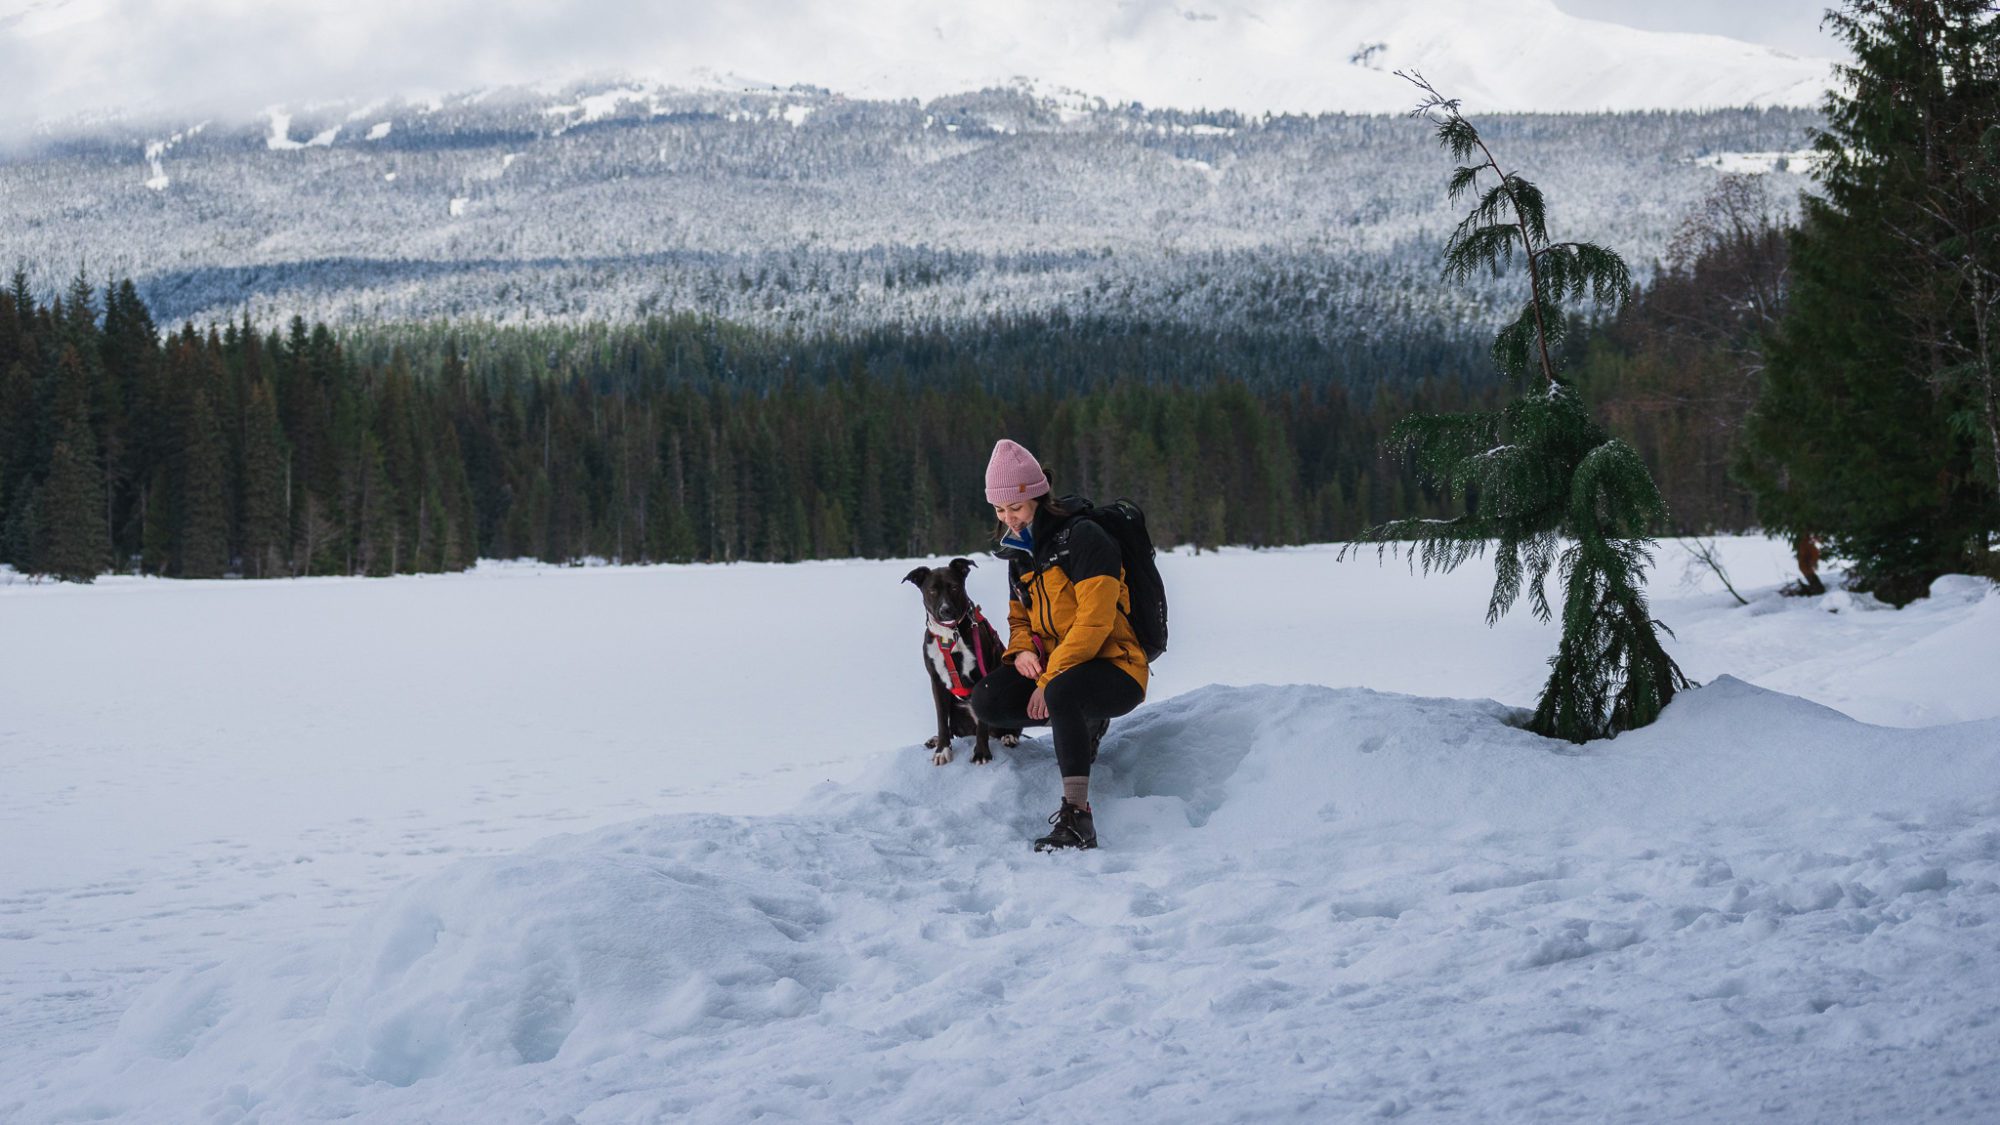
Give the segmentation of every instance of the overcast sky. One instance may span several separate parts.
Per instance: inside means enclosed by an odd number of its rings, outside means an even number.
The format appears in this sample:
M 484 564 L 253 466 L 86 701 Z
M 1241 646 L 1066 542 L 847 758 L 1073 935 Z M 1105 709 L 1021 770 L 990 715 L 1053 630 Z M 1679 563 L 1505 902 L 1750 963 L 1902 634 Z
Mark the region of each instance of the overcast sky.
M 980 60 L 1007 59 L 1008 73 L 1030 74 L 1031 64 L 1015 62 L 1026 50 L 1067 59 L 1103 47 L 1102 67 L 1065 80 L 1092 90 L 1091 76 L 1160 69 L 1144 51 L 1190 40 L 1183 21 L 1217 20 L 1202 3 L 1224 12 L 1219 41 L 1238 54 L 1282 48 L 1304 29 L 1339 38 L 1331 29 L 1347 11 L 1378 24 L 1432 7 L 1456 29 L 1478 19 L 1533 21 L 1552 4 L 1571 15 L 1650 30 L 1719 34 L 1803 56 L 1831 59 L 1845 54 L 1817 30 L 1823 0 L 1348 0 L 1089 0 L 735 0 L 0 0 L 0 139 L 39 120 L 110 109 L 175 114 L 255 112 L 254 107 L 391 94 L 438 94 L 567 74 L 680 74 L 696 63 L 747 78 L 827 83 L 878 67 L 887 78 L 854 90 L 893 89 L 897 75 L 948 65 L 977 44 Z M 1308 108 L 1311 100 L 1247 98 L 1234 108 Z M 1262 72 L 1234 76 L 1254 85 Z
M 1714 33 L 1758 43 L 1803 56 L 1842 57 L 1846 52 L 1837 42 L 1817 29 L 1820 18 L 1832 0 L 1556 0 L 1557 7 L 1574 15 L 1614 22 L 1648 30 Z

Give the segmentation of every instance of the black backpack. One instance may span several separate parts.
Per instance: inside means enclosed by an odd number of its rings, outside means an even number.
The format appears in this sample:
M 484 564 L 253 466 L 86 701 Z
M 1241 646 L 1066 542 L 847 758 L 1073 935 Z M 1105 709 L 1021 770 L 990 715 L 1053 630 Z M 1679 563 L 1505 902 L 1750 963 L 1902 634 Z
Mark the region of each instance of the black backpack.
M 1107 531 L 1119 545 L 1130 599 L 1128 618 L 1149 662 L 1154 662 L 1166 651 L 1168 643 L 1168 611 L 1164 586 L 1156 564 L 1155 549 L 1147 529 L 1144 513 L 1136 504 L 1125 498 L 1105 506 L 1087 506 L 1077 514 L 1091 520 Z

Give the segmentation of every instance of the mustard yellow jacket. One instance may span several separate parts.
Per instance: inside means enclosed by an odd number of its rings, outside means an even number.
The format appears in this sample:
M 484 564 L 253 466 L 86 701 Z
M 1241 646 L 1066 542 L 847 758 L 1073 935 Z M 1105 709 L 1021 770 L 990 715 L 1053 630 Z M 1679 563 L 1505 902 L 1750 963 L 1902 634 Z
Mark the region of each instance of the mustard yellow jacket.
M 1130 598 L 1117 542 L 1093 520 L 1076 517 L 1054 518 L 1039 512 L 1031 530 L 1031 550 L 1010 536 L 996 553 L 1009 561 L 1009 641 L 1003 659 L 1010 664 L 1021 651 L 1038 651 L 1045 667 L 1036 684 L 1043 687 L 1063 672 L 1092 659 L 1108 659 L 1145 689 L 1149 678 L 1148 661 L 1129 621 Z

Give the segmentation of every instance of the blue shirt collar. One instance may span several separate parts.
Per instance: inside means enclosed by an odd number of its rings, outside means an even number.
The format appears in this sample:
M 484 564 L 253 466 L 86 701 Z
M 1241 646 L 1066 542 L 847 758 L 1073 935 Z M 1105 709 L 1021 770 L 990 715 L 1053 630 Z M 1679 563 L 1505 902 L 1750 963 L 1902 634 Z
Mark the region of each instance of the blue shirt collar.
M 1001 546 L 1019 550 L 1031 555 L 1033 551 L 1033 540 L 1032 527 L 1025 527 L 1019 532 L 1008 532 L 1001 540 Z

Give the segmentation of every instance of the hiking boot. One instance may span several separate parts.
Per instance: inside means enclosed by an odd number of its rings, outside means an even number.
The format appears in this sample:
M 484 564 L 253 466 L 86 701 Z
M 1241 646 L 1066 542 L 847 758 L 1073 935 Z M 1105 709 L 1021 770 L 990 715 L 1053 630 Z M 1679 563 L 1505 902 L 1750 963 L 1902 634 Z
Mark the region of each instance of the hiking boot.
M 1097 757 L 1099 745 L 1107 732 L 1110 724 L 1109 718 L 1091 721 L 1088 728 L 1091 736 L 1091 744 L 1090 761 L 1093 765 Z
M 1058 811 L 1049 817 L 1049 823 L 1054 826 L 1049 834 L 1035 840 L 1034 847 L 1037 852 L 1071 848 L 1090 849 L 1098 846 L 1091 810 L 1074 806 L 1065 798 Z

